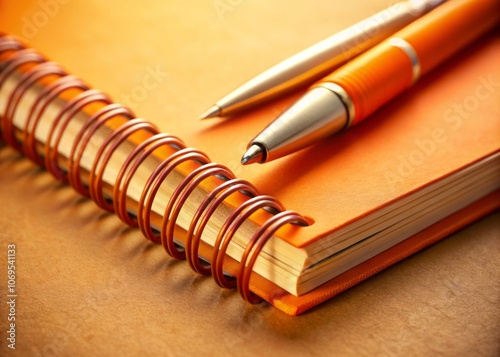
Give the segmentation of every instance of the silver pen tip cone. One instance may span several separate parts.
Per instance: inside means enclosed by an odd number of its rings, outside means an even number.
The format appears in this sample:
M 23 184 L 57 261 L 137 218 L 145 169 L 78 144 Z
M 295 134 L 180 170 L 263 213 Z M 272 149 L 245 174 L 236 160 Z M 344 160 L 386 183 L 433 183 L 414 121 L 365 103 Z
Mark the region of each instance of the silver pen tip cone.
M 246 151 L 241 160 L 241 164 L 244 165 L 255 163 L 261 163 L 265 161 L 265 153 L 259 145 L 252 144 L 247 151 Z
M 204 119 L 216 117 L 221 113 L 221 109 L 218 106 L 214 105 L 200 116 L 200 119 Z

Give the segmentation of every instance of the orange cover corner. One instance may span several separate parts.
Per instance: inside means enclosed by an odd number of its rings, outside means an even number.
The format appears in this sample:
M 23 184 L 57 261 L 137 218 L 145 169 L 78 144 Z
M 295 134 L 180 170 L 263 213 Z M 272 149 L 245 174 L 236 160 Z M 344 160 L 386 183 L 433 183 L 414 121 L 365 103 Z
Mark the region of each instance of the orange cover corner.
M 453 214 L 393 247 L 340 275 L 312 291 L 299 297 L 292 295 L 264 279 L 256 277 L 252 290 L 276 307 L 288 314 L 294 316 L 299 315 L 311 309 L 385 269 L 441 240 L 451 234 L 463 228 L 484 216 L 499 209 L 500 205 L 500 191 L 496 191 L 484 198 Z

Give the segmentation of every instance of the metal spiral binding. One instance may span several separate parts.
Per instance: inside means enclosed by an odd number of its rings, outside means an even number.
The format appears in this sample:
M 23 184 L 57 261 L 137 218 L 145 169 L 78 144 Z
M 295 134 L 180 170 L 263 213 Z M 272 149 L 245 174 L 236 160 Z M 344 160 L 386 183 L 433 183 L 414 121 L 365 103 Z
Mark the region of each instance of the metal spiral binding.
M 76 135 L 70 152 L 68 165 L 69 167 L 69 183 L 80 193 L 86 196 L 90 196 L 89 188 L 83 185 L 81 176 L 80 163 L 86 148 L 92 138 L 98 130 L 101 127 L 107 122 L 118 117 L 125 117 L 131 119 L 135 118 L 131 110 L 119 104 L 111 103 L 91 115 L 85 123 L 80 131 Z
M 287 211 L 280 202 L 271 196 L 259 194 L 257 190 L 250 182 L 237 178 L 226 166 L 211 162 L 205 153 L 186 146 L 180 139 L 172 135 L 160 133 L 157 127 L 143 119 L 136 118 L 129 108 L 115 103 L 105 94 L 93 89 L 76 77 L 69 74 L 58 64 L 51 62 L 13 37 L 0 32 L 0 91 L 11 74 L 21 75 L 7 99 L 5 109 L 0 118 L 0 134 L 4 141 L 36 163 L 45 166 L 58 180 L 68 182 L 79 193 L 90 197 L 103 209 L 116 213 L 120 219 L 130 226 L 139 227 L 146 238 L 157 244 L 162 244 L 167 253 L 177 259 L 186 259 L 195 272 L 205 275 L 212 275 L 217 284 L 225 288 L 237 287 L 240 294 L 245 300 L 254 303 L 261 299 L 250 292 L 250 280 L 255 262 L 266 242 L 283 226 L 289 224 L 308 225 L 307 221 L 297 212 Z M 238 228 L 254 214 L 264 209 L 274 214 L 256 230 L 245 249 L 236 276 L 230 279 L 223 270 L 227 249 Z M 200 258 L 199 250 L 203 232 L 217 209 L 232 195 L 243 192 L 249 198 L 230 213 L 218 233 L 211 256 L 204 260 Z M 127 206 L 127 193 L 130 183 L 141 165 L 163 145 L 174 149 L 174 153 L 159 163 L 147 180 L 136 208 L 137 215 L 131 214 Z M 162 183 L 184 162 L 196 162 L 199 166 L 186 175 L 173 191 L 164 212 L 159 232 L 155 232 L 151 223 L 153 203 Z M 184 244 L 174 241 L 174 230 L 183 205 L 204 180 L 216 178 L 222 182 L 206 195 L 191 219 Z M 150 137 L 135 147 L 126 158 L 117 175 L 112 191 L 112 197 L 105 197 L 103 190 L 104 173 L 113 155 L 120 145 L 133 135 L 140 132 L 149 132 Z M 61 167 L 59 160 L 61 140 L 72 120 L 89 105 L 99 103 L 103 106 L 90 114 L 75 137 L 66 162 L 67 167 Z M 89 173 L 88 186 L 84 185 L 82 177 L 81 161 L 85 151 L 99 129 L 118 118 L 126 119 L 103 140 L 96 152 Z M 16 136 L 14 118 L 20 102 L 28 90 L 34 86 L 42 87 L 28 111 L 25 127 L 21 131 L 21 141 Z M 44 140 L 36 137 L 37 128 L 49 104 L 64 97 L 66 101 L 53 121 Z M 43 150 L 36 149 L 44 141 Z

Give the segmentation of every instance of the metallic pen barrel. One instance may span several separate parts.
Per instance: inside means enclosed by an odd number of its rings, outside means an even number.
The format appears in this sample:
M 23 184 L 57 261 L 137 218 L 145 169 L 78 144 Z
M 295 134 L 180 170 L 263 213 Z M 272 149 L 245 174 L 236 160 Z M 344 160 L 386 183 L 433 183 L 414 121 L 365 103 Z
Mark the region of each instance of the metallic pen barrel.
M 242 164 L 261 163 L 273 160 L 299 150 L 314 143 L 323 138 L 334 134 L 344 129 L 349 123 L 349 111 L 348 106 L 337 93 L 323 86 L 317 86 L 309 91 L 251 141 L 248 150 L 242 158 Z
M 388 37 L 445 1 L 446 0 L 410 0 L 399 2 L 348 28 L 333 35 L 285 60 L 255 77 L 221 99 L 212 107 L 201 116 L 201 119 L 219 116 L 228 116 L 275 97 L 306 83 L 312 83 Z

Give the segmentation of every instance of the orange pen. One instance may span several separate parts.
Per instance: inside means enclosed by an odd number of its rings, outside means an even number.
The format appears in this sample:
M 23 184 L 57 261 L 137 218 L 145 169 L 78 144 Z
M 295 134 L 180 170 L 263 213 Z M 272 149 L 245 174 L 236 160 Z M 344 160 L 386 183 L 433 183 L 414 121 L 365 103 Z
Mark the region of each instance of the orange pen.
M 499 0 L 453 0 L 442 5 L 406 27 L 390 38 L 313 85 L 307 93 L 284 112 L 249 143 L 248 148 L 242 159 L 242 165 L 257 162 L 264 163 L 292 153 L 360 122 L 413 84 L 422 76 L 452 56 L 468 44 L 472 42 L 496 26 L 499 20 L 500 4 Z

